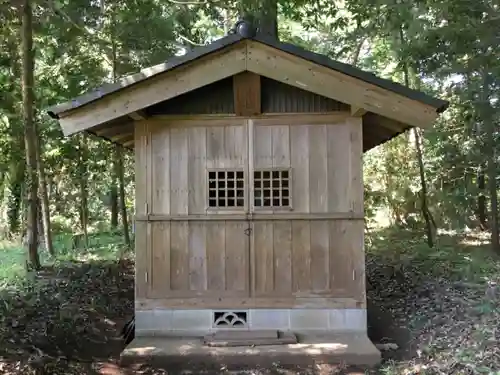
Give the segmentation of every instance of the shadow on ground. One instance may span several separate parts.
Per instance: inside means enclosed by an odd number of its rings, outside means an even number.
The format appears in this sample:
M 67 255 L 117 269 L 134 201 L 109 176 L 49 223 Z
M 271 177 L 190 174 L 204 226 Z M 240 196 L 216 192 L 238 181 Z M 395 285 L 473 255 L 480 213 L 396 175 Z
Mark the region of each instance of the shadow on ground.
M 34 284 L 0 291 L 0 374 L 66 374 L 101 374 L 116 375 L 139 374 L 178 374 L 175 368 L 168 371 L 143 365 L 125 368 L 118 366 L 118 357 L 125 346 L 119 334 L 123 325 L 133 314 L 133 262 L 107 262 L 82 263 L 68 262 L 39 272 Z M 399 349 L 383 352 L 384 359 L 403 363 L 415 360 L 417 349 L 427 338 L 426 334 L 454 316 L 460 330 L 469 325 L 469 316 L 455 317 L 461 312 L 452 306 L 458 303 L 449 290 L 450 285 L 458 292 L 465 282 L 472 283 L 464 275 L 462 267 L 452 271 L 450 262 L 441 248 L 433 250 L 420 249 L 420 242 L 415 233 L 387 231 L 372 235 L 367 245 L 368 303 L 369 337 L 376 343 L 396 343 Z M 334 368 L 330 366 L 307 365 L 300 367 L 283 368 L 276 364 L 270 367 L 230 373 L 261 374 L 362 374 L 362 369 Z M 203 364 L 202 368 L 192 368 L 191 373 L 223 374 L 228 372 L 224 365 L 214 361 Z M 471 243 L 467 251 L 475 251 L 473 247 L 482 248 L 471 238 L 445 236 L 439 240 L 450 246 L 458 246 L 466 241 Z M 430 257 L 434 268 L 446 271 L 446 277 L 430 272 L 428 263 L 419 261 Z M 415 316 L 434 322 L 415 326 Z M 468 272 L 476 272 L 474 264 L 461 262 L 470 268 Z M 416 256 L 410 246 L 415 246 L 414 250 L 427 252 Z M 370 373 L 381 373 L 383 365 Z M 440 252 L 440 258 L 436 257 L 435 252 Z M 454 335 L 464 335 L 460 331 Z

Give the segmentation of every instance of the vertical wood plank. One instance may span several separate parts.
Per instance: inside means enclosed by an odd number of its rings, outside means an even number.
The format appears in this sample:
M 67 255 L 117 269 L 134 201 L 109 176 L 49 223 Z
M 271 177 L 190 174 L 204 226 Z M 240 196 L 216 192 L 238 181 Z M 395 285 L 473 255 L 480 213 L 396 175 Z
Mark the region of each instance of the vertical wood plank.
M 189 259 L 189 289 L 193 291 L 205 291 L 207 288 L 207 272 L 206 265 L 207 267 L 206 256 L 206 228 L 204 222 L 190 221 L 188 225 L 188 237 Z
M 146 211 L 145 209 L 147 201 L 147 176 L 146 172 L 147 164 L 147 127 L 145 122 L 136 122 L 134 135 L 135 139 L 135 190 L 136 200 L 135 211 L 137 215 L 145 215 Z
M 149 272 L 149 264 L 148 262 L 149 258 L 148 254 L 147 237 L 147 222 L 143 221 L 137 221 L 135 229 L 136 230 L 135 237 L 135 255 L 136 259 L 135 264 L 135 298 L 147 298 L 148 284 L 146 281 L 146 273 Z
M 351 246 L 351 260 L 353 267 L 353 273 L 352 277 L 353 281 L 352 286 L 349 290 L 349 294 L 362 302 L 364 308 L 366 305 L 365 264 L 364 233 L 364 220 L 354 220 L 345 223 L 348 229 Z
M 254 168 L 255 170 L 254 163 L 254 124 L 252 118 L 246 121 L 247 132 L 246 130 L 247 138 L 247 161 L 245 171 L 247 178 L 248 183 L 246 188 L 245 207 L 245 212 L 253 212 L 254 208 Z M 252 269 L 251 276 L 251 284 L 252 282 L 251 290 L 255 289 L 254 288 L 253 281 L 255 277 L 253 269 L 253 264 L 251 264 Z M 251 244 L 250 251 L 253 251 L 253 247 Z M 253 255 L 251 253 L 251 259 L 253 259 Z
M 309 139 L 308 126 L 304 125 L 290 126 L 291 161 L 292 169 L 292 201 L 294 213 L 309 213 Z
M 293 285 L 292 289 L 294 292 L 301 291 L 307 291 L 311 290 L 311 256 L 310 247 L 311 243 L 310 234 L 310 222 L 305 220 L 297 220 L 292 222 L 292 277 Z
M 255 281 L 255 294 L 262 294 L 271 293 L 274 289 L 274 256 L 273 221 L 257 221 L 253 223 L 252 233 L 253 235 L 253 243 L 254 247 L 253 251 L 254 255 Z
M 275 291 L 279 293 L 287 294 L 292 292 L 292 240 L 291 221 L 281 220 L 277 221 L 274 221 L 273 226 L 274 236 L 273 234 L 274 244 L 274 256 L 275 260 L 274 264 L 275 286 Z
M 331 270 L 330 263 L 330 250 L 329 225 L 327 221 L 322 221 L 316 220 L 311 223 L 310 232 L 310 241 L 311 261 L 310 265 L 311 271 L 311 286 L 313 291 L 322 291 L 330 289 L 330 274 Z
M 170 263 L 171 267 L 170 271 L 171 279 L 170 283 L 171 287 L 171 290 L 189 290 L 189 265 L 188 242 L 188 222 L 171 222 L 171 261 Z
M 246 166 L 247 152 L 247 140 L 245 132 L 246 128 L 243 126 L 237 126 L 228 126 L 224 127 L 224 140 L 225 162 L 225 168 L 243 168 Z
M 349 118 L 347 120 L 350 130 L 350 136 L 349 140 L 350 148 L 350 180 L 351 184 L 349 204 L 349 210 L 355 212 L 360 213 L 364 213 L 364 195 L 363 172 L 363 145 L 362 122 L 362 118 Z
M 170 172 L 171 191 L 170 196 L 170 205 L 172 214 L 188 214 L 188 158 L 188 145 L 187 128 L 171 128 L 171 138 L 170 147 L 171 151 L 170 156 L 171 163 Z
M 206 177 L 206 148 L 207 144 L 206 137 L 206 127 L 192 127 L 187 129 L 188 135 L 188 153 L 189 157 L 188 170 L 188 179 L 189 183 L 188 190 L 188 210 L 189 214 L 201 214 L 205 213 L 206 207 L 207 178 Z
M 207 146 L 206 144 L 207 152 L 207 168 L 224 168 L 224 127 L 220 126 L 208 126 L 207 129 Z
M 353 274 L 352 255 L 351 253 L 352 247 L 349 228 L 349 221 L 345 220 L 330 221 L 330 281 L 332 291 L 341 297 L 352 297 L 349 292 L 352 288 L 353 282 Z
M 225 239 L 226 247 L 225 251 L 226 255 L 226 290 L 233 291 L 243 291 L 248 290 L 248 236 L 244 233 L 247 223 L 226 221 Z
M 272 136 L 272 166 L 275 167 L 285 167 L 285 168 L 290 166 L 290 148 L 289 125 L 278 125 L 276 126 L 271 126 Z
M 309 148 L 310 152 L 309 167 L 309 179 L 310 189 L 309 193 L 310 205 L 310 213 L 317 213 L 328 212 L 328 185 L 327 150 L 327 125 L 314 125 L 309 127 Z
M 151 251 L 152 255 L 151 258 L 152 262 L 151 267 L 151 285 L 152 295 L 157 296 L 166 294 L 170 288 L 170 222 L 153 222 L 151 231 Z
M 255 149 L 255 155 L 254 164 L 255 168 L 269 168 L 273 166 L 272 161 L 273 160 L 272 153 L 272 127 L 270 126 L 254 125 L 255 135 L 255 139 L 254 143 Z
M 225 250 L 226 246 L 225 241 L 225 223 L 223 222 L 213 221 L 215 222 L 207 222 L 207 232 L 206 236 L 207 244 L 207 286 L 208 290 L 223 291 L 225 288 Z
M 327 136 L 328 142 L 328 199 L 328 208 L 330 212 L 345 212 L 350 211 L 351 192 L 352 182 L 351 184 L 350 162 L 351 158 L 350 135 L 349 125 L 345 123 L 343 124 L 337 124 L 328 126 L 328 132 Z
M 156 214 L 170 214 L 170 129 L 167 127 L 163 127 L 156 130 L 152 135 L 151 145 L 152 151 L 152 159 L 153 163 L 152 168 L 152 184 L 153 194 L 152 207 L 150 208 L 150 212 Z

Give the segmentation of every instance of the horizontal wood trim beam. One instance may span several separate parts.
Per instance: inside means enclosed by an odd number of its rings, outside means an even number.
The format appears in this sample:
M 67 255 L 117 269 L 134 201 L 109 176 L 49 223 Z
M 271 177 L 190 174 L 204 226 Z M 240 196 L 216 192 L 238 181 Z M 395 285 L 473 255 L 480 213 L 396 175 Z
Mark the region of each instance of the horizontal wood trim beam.
M 321 298 L 309 297 L 299 298 L 284 297 L 262 298 L 233 298 L 229 297 L 207 298 L 200 298 L 181 298 L 135 299 L 135 310 L 150 310 L 160 308 L 167 308 L 197 309 L 204 308 L 211 309 L 226 308 L 230 309 L 267 308 L 309 308 L 313 309 L 322 308 L 365 308 L 366 304 L 364 300 L 359 300 L 352 298 Z
M 229 298 L 243 298 L 249 295 L 249 290 L 234 291 L 214 290 L 169 290 L 165 287 L 161 290 L 149 290 L 147 293 L 147 297 L 152 299 L 163 298 L 212 298 L 216 299 L 220 297 Z
M 236 125 L 243 125 L 247 119 L 253 120 L 254 125 L 310 125 L 339 124 L 343 123 L 351 116 L 350 112 L 342 111 L 333 111 L 335 112 L 315 113 L 268 113 L 255 116 L 215 115 L 189 115 L 153 116 L 145 121 L 152 126 L 152 129 L 165 126 L 177 127 L 198 126 L 213 126 Z
M 364 216 L 363 213 L 348 212 L 339 212 L 335 213 L 258 213 L 246 215 L 247 214 L 220 214 L 194 215 L 162 215 L 158 214 L 142 215 L 137 215 L 135 218 L 136 221 L 258 221 L 281 220 L 364 220 Z
M 311 92 L 373 112 L 404 123 L 425 128 L 431 126 L 438 115 L 435 108 L 347 75 L 319 65 L 312 62 L 254 41 L 248 41 L 247 70 Z
M 59 121 L 65 136 L 88 129 L 121 116 L 127 115 L 159 102 L 173 98 L 182 94 L 231 76 L 245 70 L 246 44 L 238 44 L 238 45 L 216 52 L 195 60 L 187 64 L 118 91 L 99 100 L 63 114 Z

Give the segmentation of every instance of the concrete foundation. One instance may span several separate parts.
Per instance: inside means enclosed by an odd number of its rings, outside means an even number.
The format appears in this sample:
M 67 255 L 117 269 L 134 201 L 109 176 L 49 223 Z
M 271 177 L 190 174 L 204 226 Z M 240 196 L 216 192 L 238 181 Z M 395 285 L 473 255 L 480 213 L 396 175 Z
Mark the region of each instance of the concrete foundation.
M 152 310 L 137 310 L 135 315 L 136 321 L 136 337 L 144 336 L 148 337 L 153 336 L 174 335 L 187 337 L 192 336 L 201 336 L 219 329 L 233 329 L 252 330 L 273 329 L 285 331 L 291 331 L 297 334 L 308 333 L 312 331 L 325 332 L 342 332 L 346 331 L 363 333 L 367 333 L 367 318 L 366 309 L 263 309 L 229 310 L 194 309 L 187 310 L 156 309 Z
M 143 363 L 173 371 L 188 370 L 219 370 L 223 368 L 235 370 L 281 366 L 306 366 L 323 364 L 371 367 L 380 362 L 380 353 L 371 342 L 365 333 L 344 332 L 335 334 L 321 335 L 315 333 L 302 335 L 298 335 L 299 343 L 286 345 L 270 345 L 250 347 L 230 347 L 216 348 L 203 345 L 202 338 L 183 338 L 171 336 L 159 337 L 137 337 L 122 353 L 121 360 L 123 365 Z

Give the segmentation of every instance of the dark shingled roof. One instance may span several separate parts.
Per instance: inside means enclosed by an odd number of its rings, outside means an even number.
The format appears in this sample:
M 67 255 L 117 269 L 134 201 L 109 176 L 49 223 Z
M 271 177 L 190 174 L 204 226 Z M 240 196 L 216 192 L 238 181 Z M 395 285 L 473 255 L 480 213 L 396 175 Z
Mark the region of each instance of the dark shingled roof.
M 51 117 L 57 118 L 60 113 L 83 106 L 102 97 L 130 86 L 204 56 L 246 39 L 253 40 L 331 69 L 391 91 L 436 108 L 436 112 L 440 113 L 448 107 L 449 102 L 428 95 L 420 91 L 414 90 L 390 80 L 380 78 L 371 73 L 357 68 L 351 65 L 335 61 L 326 56 L 309 51 L 295 45 L 278 41 L 261 35 L 251 36 L 245 36 L 235 33 L 224 37 L 208 45 L 196 48 L 184 55 L 172 58 L 167 62 L 144 69 L 138 73 L 122 78 L 118 82 L 105 85 L 93 91 L 75 98 L 71 101 L 50 107 L 47 111 Z

